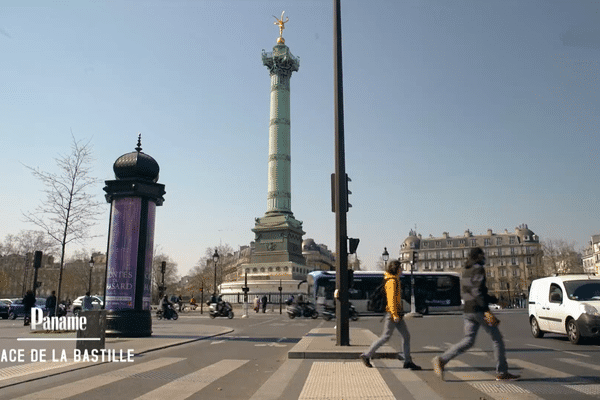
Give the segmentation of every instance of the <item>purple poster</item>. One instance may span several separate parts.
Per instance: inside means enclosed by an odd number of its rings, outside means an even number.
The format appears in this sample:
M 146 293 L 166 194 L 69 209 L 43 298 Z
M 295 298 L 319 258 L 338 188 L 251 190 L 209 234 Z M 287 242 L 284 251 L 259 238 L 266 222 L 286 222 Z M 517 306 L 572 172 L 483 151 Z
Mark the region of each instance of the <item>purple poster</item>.
M 142 310 L 151 310 L 151 288 L 152 276 L 151 276 L 153 256 L 153 243 L 155 223 L 156 204 L 150 200 L 148 203 L 148 213 L 147 236 L 144 272 L 144 289 L 142 305 Z
M 109 246 L 106 297 L 106 309 L 113 310 L 125 310 L 134 308 L 135 285 L 141 208 L 141 198 L 123 198 L 112 201 L 112 219 Z M 152 217 L 152 230 L 155 225 Z

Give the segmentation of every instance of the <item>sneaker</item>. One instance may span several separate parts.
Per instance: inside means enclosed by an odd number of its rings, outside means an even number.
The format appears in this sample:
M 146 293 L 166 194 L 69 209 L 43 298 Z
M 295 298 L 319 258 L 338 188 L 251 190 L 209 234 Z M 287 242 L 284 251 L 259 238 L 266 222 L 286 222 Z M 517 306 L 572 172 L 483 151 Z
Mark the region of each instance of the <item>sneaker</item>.
M 370 358 L 367 356 L 363 354 L 362 353 L 359 357 L 365 366 L 369 368 L 372 368 L 373 366 L 370 361 Z
M 496 378 L 497 381 L 511 381 L 519 379 L 521 377 L 518 375 L 514 375 L 508 372 L 504 372 L 497 375 Z
M 444 379 L 444 364 L 440 358 L 440 357 L 437 356 L 432 359 L 432 361 L 434 372 L 443 382 Z
M 422 368 L 414 363 L 415 362 L 409 361 L 411 362 L 405 362 L 403 368 L 404 366 L 404 369 L 418 370 L 422 370 Z

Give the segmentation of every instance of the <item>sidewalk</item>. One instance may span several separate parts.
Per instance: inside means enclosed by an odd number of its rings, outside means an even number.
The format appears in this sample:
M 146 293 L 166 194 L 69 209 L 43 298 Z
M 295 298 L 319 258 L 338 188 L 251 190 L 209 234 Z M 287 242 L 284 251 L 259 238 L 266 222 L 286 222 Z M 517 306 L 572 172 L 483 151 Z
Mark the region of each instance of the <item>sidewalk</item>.
M 337 346 L 336 328 L 314 328 L 296 344 L 288 353 L 288 359 L 335 359 L 346 360 L 350 359 L 359 360 L 359 355 L 367 351 L 370 346 L 378 337 L 368 329 L 354 328 L 349 329 L 350 346 Z M 378 349 L 374 358 L 396 358 L 398 353 L 388 345 L 384 345 Z
M 76 338 L 76 332 L 58 333 L 26 332 L 22 330 L 2 329 L 0 333 L 0 349 L 21 349 L 24 354 L 24 362 L 12 363 L 3 363 L 0 372 L 0 388 L 66 372 L 113 361 L 74 361 L 73 356 L 77 341 L 69 339 Z M 232 328 L 227 327 L 184 324 L 174 324 L 170 325 L 154 325 L 152 329 L 152 336 L 136 338 L 110 337 L 105 338 L 105 349 L 114 351 L 117 359 L 127 357 L 127 352 L 131 351 L 136 358 L 145 353 L 225 334 L 232 332 Z M 31 358 L 35 352 L 39 353 L 41 349 L 46 349 L 46 362 L 31 362 Z M 63 350 L 67 356 L 66 360 L 60 358 Z M 26 341 L 22 339 L 36 339 L 36 341 Z M 51 360 L 54 354 L 57 361 Z

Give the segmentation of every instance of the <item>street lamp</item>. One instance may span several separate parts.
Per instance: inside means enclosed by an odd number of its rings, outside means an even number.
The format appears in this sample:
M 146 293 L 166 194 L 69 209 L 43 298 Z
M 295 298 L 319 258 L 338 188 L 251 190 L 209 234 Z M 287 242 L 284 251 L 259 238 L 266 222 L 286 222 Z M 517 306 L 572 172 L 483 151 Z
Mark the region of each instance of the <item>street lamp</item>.
M 215 296 L 216 298 L 216 292 L 217 272 L 217 266 L 219 259 L 220 258 L 216 248 L 215 247 L 215 252 L 212 257 L 213 257 L 214 265 L 214 280 L 213 293 Z
M 90 271 L 89 274 L 89 281 L 88 290 L 90 293 L 91 294 L 92 275 L 92 270 L 94 266 L 95 262 L 94 261 L 93 256 L 91 256 L 89 262 Z
M 387 262 L 389 259 L 389 254 L 386 247 L 384 247 L 384 252 L 382 254 L 382 258 L 384 262 L 384 270 L 387 270 Z

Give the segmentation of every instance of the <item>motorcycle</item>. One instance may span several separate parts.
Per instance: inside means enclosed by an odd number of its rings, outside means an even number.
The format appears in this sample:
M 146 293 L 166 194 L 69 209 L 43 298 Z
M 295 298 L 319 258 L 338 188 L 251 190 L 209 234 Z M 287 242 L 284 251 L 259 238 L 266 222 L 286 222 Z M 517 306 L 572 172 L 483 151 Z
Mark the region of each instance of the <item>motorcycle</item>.
M 318 318 L 319 314 L 312 303 L 304 303 L 300 304 L 289 304 L 286 309 L 287 314 L 290 319 L 294 319 L 296 317 L 309 317 L 313 319 Z
M 333 306 L 324 305 L 324 308 L 322 312 L 323 318 L 327 321 L 332 320 L 330 319 L 335 318 L 336 314 L 336 308 L 337 307 Z M 359 314 L 356 310 L 354 306 L 350 303 L 349 306 L 349 316 L 352 321 L 357 321 L 359 318 Z
M 210 303 L 209 308 L 209 314 L 210 318 L 221 317 L 226 317 L 232 319 L 234 315 L 231 304 L 228 302 L 222 302 L 218 308 L 218 303 Z
M 65 304 L 61 303 L 58 306 L 57 312 L 57 316 L 60 317 L 66 316 L 67 314 L 67 308 Z
M 169 305 L 169 306 L 170 316 L 165 318 L 166 319 L 177 320 L 178 318 L 178 314 L 174 307 L 171 305 Z M 157 318 L 160 320 L 164 318 L 163 312 L 162 308 L 159 308 L 156 313 Z

